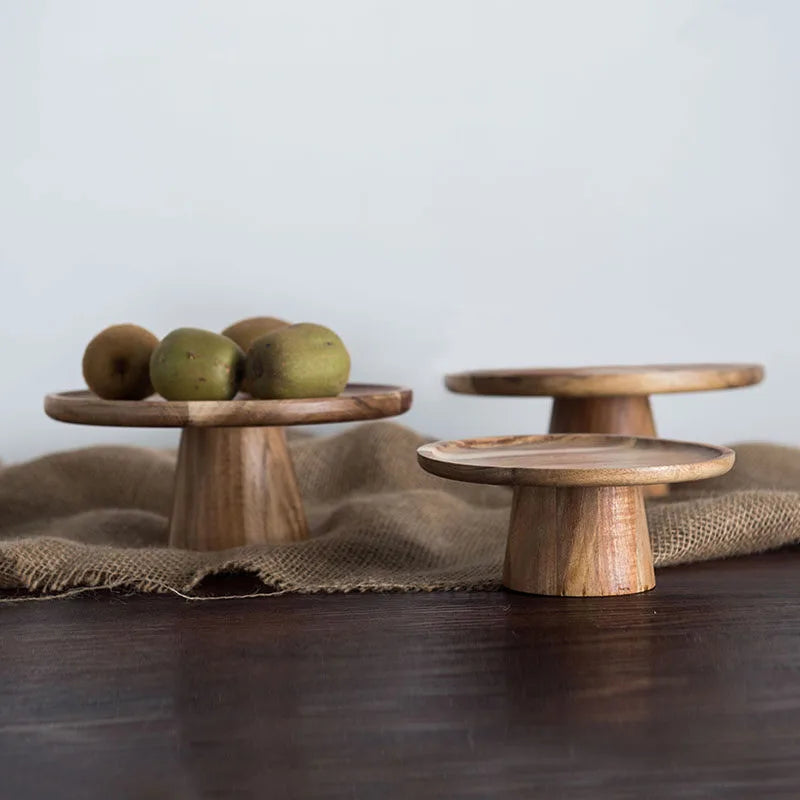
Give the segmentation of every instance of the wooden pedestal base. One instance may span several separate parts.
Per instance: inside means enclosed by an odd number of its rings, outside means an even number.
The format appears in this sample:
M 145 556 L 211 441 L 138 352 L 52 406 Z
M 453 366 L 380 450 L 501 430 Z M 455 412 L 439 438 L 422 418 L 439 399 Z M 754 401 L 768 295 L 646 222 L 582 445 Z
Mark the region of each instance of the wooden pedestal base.
M 249 544 L 286 543 L 307 538 L 308 532 L 301 499 L 283 427 L 189 427 L 183 429 L 178 457 L 170 531 L 170 546 L 198 550 L 220 550 Z
M 225 401 L 170 401 L 155 397 L 147 400 L 104 400 L 87 391 L 72 391 L 46 395 L 45 411 L 52 418 L 71 423 L 133 427 L 182 428 L 170 525 L 170 546 L 199 550 L 218 550 L 253 544 L 294 542 L 309 537 L 299 489 L 284 433 L 285 426 L 381 419 L 405 413 L 411 405 L 412 391 L 400 387 L 369 384 L 349 384 L 338 396 L 271 400 L 254 399 L 245 394 Z
M 726 473 L 734 465 L 734 452 L 724 447 L 628 436 L 569 433 L 542 436 L 502 436 L 429 443 L 417 449 L 418 462 L 426 471 L 447 479 L 513 486 L 513 497 L 503 576 L 504 585 L 513 590 L 536 594 L 564 596 L 600 596 L 633 594 L 654 588 L 654 569 L 642 489 L 654 481 L 665 483 L 700 480 Z
M 652 589 L 655 584 L 652 555 L 641 486 L 603 487 L 570 486 L 559 487 L 516 486 L 514 493 L 504 569 L 503 584 L 510 589 L 535 594 L 566 596 L 594 596 L 632 594 Z
M 629 396 L 558 397 L 553 399 L 549 433 L 604 433 L 648 437 L 656 437 L 656 430 L 649 395 L 633 395 Z M 645 486 L 644 491 L 645 497 L 658 497 L 667 495 L 670 489 L 667 484 Z

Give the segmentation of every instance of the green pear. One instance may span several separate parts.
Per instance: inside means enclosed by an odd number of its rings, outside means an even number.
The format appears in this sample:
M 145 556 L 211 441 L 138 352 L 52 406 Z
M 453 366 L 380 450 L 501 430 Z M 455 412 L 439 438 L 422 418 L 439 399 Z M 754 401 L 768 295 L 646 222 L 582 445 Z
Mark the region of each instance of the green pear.
M 167 400 L 229 400 L 235 396 L 241 383 L 244 367 L 244 354 L 240 347 L 230 339 L 217 333 L 195 328 L 180 328 L 169 333 L 154 350 L 150 362 L 150 377 L 155 390 Z
M 254 397 L 265 399 L 281 399 L 337 396 L 345 388 L 350 374 L 350 356 L 339 336 L 327 327 L 310 323 L 299 323 L 276 330 L 257 339 L 251 346 L 247 354 L 246 377 Z
M 222 331 L 223 335 L 233 340 L 246 353 L 257 338 L 280 328 L 286 327 L 291 323 L 274 317 L 252 317 L 240 321 L 231 325 Z M 243 392 L 251 393 L 249 384 L 245 376 L 241 388 Z

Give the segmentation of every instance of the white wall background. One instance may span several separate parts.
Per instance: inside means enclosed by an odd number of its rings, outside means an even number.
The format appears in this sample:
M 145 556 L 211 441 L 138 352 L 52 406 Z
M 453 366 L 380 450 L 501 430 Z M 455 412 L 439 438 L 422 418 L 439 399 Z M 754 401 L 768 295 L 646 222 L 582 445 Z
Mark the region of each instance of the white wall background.
M 473 398 L 446 394 L 441 374 L 468 367 L 708 360 L 760 360 L 768 365 L 768 382 L 754 390 L 659 397 L 654 404 L 662 434 L 713 441 L 765 439 L 799 443 L 800 143 L 800 4 L 789 0 L 547 0 L 205 0 L 0 0 L 0 458 L 10 460 L 95 442 L 173 442 L 174 432 L 108 430 L 59 424 L 44 417 L 40 399 L 49 390 L 79 387 L 82 349 L 94 333 L 112 322 L 135 321 L 162 335 L 183 324 L 218 329 L 243 316 L 265 313 L 328 324 L 340 333 L 352 351 L 355 379 L 408 384 L 416 390 L 416 405 L 405 422 L 440 436 L 542 431 L 548 422 L 546 400 Z

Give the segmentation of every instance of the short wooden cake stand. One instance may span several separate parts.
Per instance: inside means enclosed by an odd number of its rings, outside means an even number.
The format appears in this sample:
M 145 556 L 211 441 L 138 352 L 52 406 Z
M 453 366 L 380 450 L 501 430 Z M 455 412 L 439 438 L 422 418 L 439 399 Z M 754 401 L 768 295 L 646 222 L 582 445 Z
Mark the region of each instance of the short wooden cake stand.
M 426 471 L 445 478 L 468 482 L 513 485 L 514 492 L 502 583 L 510 589 L 535 594 L 570 596 L 596 596 L 630 594 L 653 589 L 655 580 L 642 488 L 646 484 L 692 481 L 724 474 L 733 466 L 735 455 L 729 448 L 648 438 L 587 434 L 484 438 L 427 444 L 418 449 L 418 461 Z
M 217 550 L 251 544 L 291 542 L 308 538 L 308 529 L 294 469 L 286 443 L 284 426 L 377 419 L 399 415 L 410 409 L 413 394 L 406 388 L 351 383 L 338 397 L 283 400 L 256 400 L 243 395 L 229 401 L 166 401 L 154 398 L 143 401 L 107 401 L 85 390 L 47 395 L 44 403 L 47 415 L 63 422 L 108 426 L 182 428 L 170 525 L 170 546 L 198 550 Z
M 554 433 L 602 433 L 649 437 L 656 437 L 656 430 L 650 400 L 650 394 L 688 392 L 735 388 L 758 384 L 764 377 L 764 368 L 757 364 L 673 364 L 668 365 L 483 370 L 446 375 L 445 381 L 447 388 L 456 393 L 502 396 L 547 396 L 553 398 L 549 432 Z M 666 495 L 668 487 L 663 485 L 647 487 L 646 496 Z

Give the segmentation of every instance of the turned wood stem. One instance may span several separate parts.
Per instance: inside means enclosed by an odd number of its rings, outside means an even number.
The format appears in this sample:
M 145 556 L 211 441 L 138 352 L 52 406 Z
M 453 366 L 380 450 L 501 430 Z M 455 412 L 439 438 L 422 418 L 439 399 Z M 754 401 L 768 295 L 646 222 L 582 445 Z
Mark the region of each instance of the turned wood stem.
M 549 433 L 602 433 L 650 437 L 656 437 L 656 429 L 649 395 L 633 395 L 629 396 L 567 397 L 554 397 Z M 667 495 L 670 487 L 666 484 L 645 486 L 644 493 L 646 497 L 657 497 Z
M 516 486 L 514 492 L 503 579 L 507 588 L 527 593 L 566 596 L 594 596 L 630 594 L 649 590 L 656 585 L 642 490 L 639 486 L 609 487 L 554 487 Z
M 550 433 L 602 433 L 654 437 L 656 432 L 649 395 L 636 396 L 562 397 L 554 397 L 550 425 Z
M 219 550 L 250 544 L 283 543 L 307 539 L 308 533 L 301 498 L 283 427 L 196 427 L 188 426 L 183 429 L 178 457 L 170 529 L 170 546 L 198 550 Z

